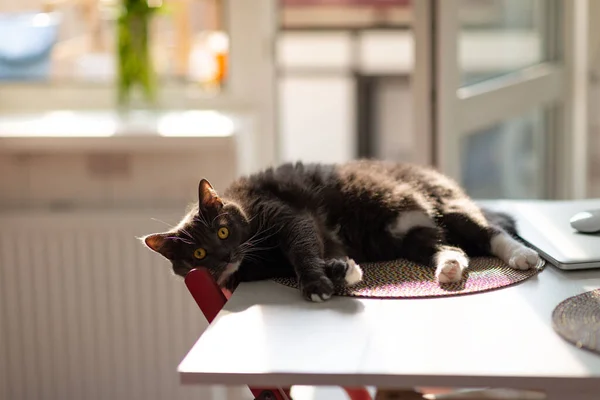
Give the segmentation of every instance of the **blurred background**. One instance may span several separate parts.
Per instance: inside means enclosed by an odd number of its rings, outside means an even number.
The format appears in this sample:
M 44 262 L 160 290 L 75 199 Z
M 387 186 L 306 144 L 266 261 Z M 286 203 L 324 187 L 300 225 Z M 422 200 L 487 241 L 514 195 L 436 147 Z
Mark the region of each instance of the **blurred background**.
M 0 0 L 0 399 L 249 399 L 243 388 L 180 386 L 175 367 L 207 325 L 181 281 L 171 276 L 167 262 L 144 248 L 135 238 L 176 223 L 186 205 L 194 199 L 199 178 L 207 177 L 219 191 L 240 175 L 283 161 L 339 162 L 366 157 L 434 165 L 460 182 L 475 198 L 554 199 L 600 197 L 600 27 L 592 22 L 600 16 L 600 1 L 571 0 Z

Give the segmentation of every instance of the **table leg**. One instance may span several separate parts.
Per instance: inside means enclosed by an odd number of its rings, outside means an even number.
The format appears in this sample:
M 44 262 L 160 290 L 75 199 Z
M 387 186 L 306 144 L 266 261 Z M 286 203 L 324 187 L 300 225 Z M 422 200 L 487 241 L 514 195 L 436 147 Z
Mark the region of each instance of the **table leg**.
M 255 400 L 293 400 L 290 396 L 290 388 L 284 389 L 268 389 L 250 388 L 251 392 L 255 396 Z
M 423 394 L 410 389 L 393 389 L 395 390 L 378 389 L 377 394 L 375 400 L 423 400 Z

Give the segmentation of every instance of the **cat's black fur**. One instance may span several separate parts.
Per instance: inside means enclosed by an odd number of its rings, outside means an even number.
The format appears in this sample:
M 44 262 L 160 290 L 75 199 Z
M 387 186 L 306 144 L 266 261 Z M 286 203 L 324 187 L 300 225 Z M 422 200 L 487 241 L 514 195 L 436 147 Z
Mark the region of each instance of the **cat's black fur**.
M 172 261 L 174 273 L 182 276 L 195 267 L 206 266 L 223 286 L 234 286 L 236 282 L 297 275 L 304 296 L 309 299 L 315 295 L 326 298 L 332 293 L 336 284 L 343 284 L 349 258 L 359 263 L 405 258 L 423 264 L 431 264 L 436 253 L 447 248 L 461 248 L 468 256 L 490 255 L 490 238 L 502 230 L 514 233 L 514 222 L 506 215 L 483 211 L 475 205 L 455 182 L 432 169 L 410 165 L 364 160 L 338 165 L 308 164 L 287 164 L 236 180 L 220 198 L 205 179 L 199 184 L 199 201 L 174 230 L 165 233 L 150 235 L 144 239 L 147 245 Z M 420 211 L 436 225 L 418 224 L 399 235 L 397 231 L 399 217 Z M 198 261 L 193 255 L 199 246 L 206 250 L 206 258 Z M 226 226 L 231 234 L 225 239 L 219 239 L 217 229 Z M 235 272 L 231 271 L 237 262 L 242 262 Z

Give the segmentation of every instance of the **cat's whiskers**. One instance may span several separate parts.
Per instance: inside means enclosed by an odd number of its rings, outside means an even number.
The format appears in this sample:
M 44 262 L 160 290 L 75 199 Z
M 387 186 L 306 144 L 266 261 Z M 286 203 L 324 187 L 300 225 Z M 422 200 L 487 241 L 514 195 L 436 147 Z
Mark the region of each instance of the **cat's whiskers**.
M 278 230 L 267 235 L 260 237 L 260 236 L 276 227 L 272 226 L 262 230 L 258 230 L 252 237 L 240 245 L 238 249 L 242 254 L 244 259 L 250 260 L 259 263 L 267 259 L 259 253 L 261 252 L 273 249 L 279 246 L 278 245 L 268 246 L 257 246 L 278 233 L 283 229 L 282 225 Z M 259 236 L 256 240 L 254 239 Z
M 151 218 L 151 220 L 162 223 L 172 229 L 175 229 L 175 226 L 168 223 L 162 220 L 155 218 Z
M 195 239 L 193 235 L 188 231 L 182 227 L 180 227 L 179 230 L 181 232 L 189 238 L 192 243 L 189 244 L 193 244 L 193 243 Z
M 200 210 L 197 215 L 198 216 L 194 216 L 194 220 L 201 223 L 206 227 L 208 228 L 209 226 L 207 221 L 204 215 Z
M 260 262 L 264 261 L 267 259 L 265 257 L 259 254 L 253 253 L 244 253 L 243 258 L 243 260 L 247 260 L 251 261 Z
M 185 239 L 185 238 L 174 236 L 169 236 L 171 237 L 167 237 L 167 239 L 178 240 L 189 245 L 193 245 L 194 243 L 190 240 Z
M 249 252 L 251 252 L 249 251 L 255 252 L 259 251 L 270 250 L 278 247 L 278 245 L 272 245 L 274 246 L 260 247 L 255 247 L 244 249 Z
M 184 241 L 182 242 L 189 244 L 193 244 L 193 237 L 187 230 L 182 227 L 177 227 L 170 224 L 162 220 L 155 218 L 150 218 L 153 220 L 164 224 L 173 230 L 176 230 L 181 232 L 185 235 L 189 237 L 190 239 L 189 241 L 185 239 L 180 237 L 174 236 L 168 237 L 171 239 Z
M 262 241 L 260 242 L 252 243 L 248 243 L 243 246 L 240 246 L 240 249 L 245 250 L 251 250 L 255 251 L 269 249 L 276 248 L 278 245 L 263 247 L 258 247 L 257 245 L 261 243 Z
M 266 221 L 265 222 L 264 216 L 261 215 L 261 220 L 256 232 L 252 237 L 245 241 L 242 245 L 252 242 L 256 237 L 265 233 L 277 227 L 275 225 L 271 225 L 271 226 L 265 229 L 262 229 L 263 226 Z M 282 225 L 278 231 L 271 234 L 262 238 L 260 238 L 260 242 L 259 243 L 269 238 L 275 234 L 277 234 L 283 227 Z
M 213 218 L 213 220 L 211 222 L 211 226 L 215 225 L 214 224 L 214 221 L 218 218 L 227 214 L 226 212 L 219 214 Z
M 260 230 L 257 230 L 257 232 L 252 236 L 240 245 L 240 247 L 244 246 L 252 242 L 253 239 L 257 236 L 262 233 Z M 260 227 L 258 228 L 260 229 Z
M 261 243 L 270 238 L 279 232 L 283 227 L 279 227 L 281 228 L 277 231 L 265 236 L 261 237 L 257 238 L 259 239 L 254 240 L 255 237 L 266 232 L 272 228 L 265 229 L 263 232 L 258 232 L 249 239 L 243 243 L 239 246 L 242 249 L 247 249 L 252 248 L 256 249 L 256 245 Z

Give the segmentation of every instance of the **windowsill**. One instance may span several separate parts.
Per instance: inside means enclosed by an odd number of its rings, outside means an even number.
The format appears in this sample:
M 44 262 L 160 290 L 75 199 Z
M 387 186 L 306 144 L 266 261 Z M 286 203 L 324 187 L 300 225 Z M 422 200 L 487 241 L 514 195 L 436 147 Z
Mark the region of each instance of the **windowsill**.
M 74 110 L 81 112 L 96 110 L 110 112 L 117 109 L 117 91 L 115 85 L 89 82 L 63 81 L 44 81 L 40 82 L 0 82 L 0 112 L 5 115 L 38 114 L 42 112 L 57 110 Z M 171 82 L 160 86 L 157 95 L 156 103 L 154 107 L 158 110 L 197 110 L 242 111 L 252 111 L 254 105 L 241 101 L 227 88 L 213 92 L 199 89 L 196 85 Z M 134 96 L 133 100 L 136 105 L 143 107 L 144 102 Z
M 201 146 L 204 150 L 207 146 L 222 145 L 231 141 L 236 133 L 237 125 L 235 116 L 210 110 L 190 111 L 154 112 L 139 110 L 124 115 L 116 112 L 56 111 L 40 113 L 0 115 L 0 152 L 25 152 L 41 151 L 52 152 L 95 151 L 109 152 L 130 151 L 196 151 Z

